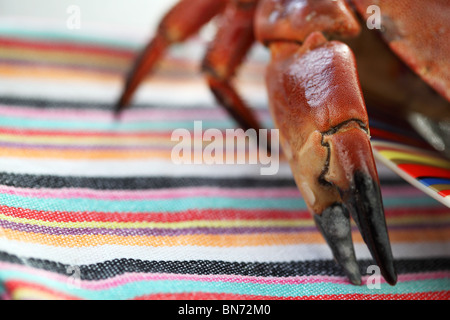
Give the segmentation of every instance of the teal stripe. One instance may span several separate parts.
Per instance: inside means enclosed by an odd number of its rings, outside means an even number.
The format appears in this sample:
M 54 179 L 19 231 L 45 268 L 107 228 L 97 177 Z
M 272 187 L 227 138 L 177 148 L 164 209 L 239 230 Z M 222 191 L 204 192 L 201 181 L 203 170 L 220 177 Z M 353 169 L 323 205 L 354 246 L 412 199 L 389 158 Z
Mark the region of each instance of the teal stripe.
M 10 117 L 0 116 L 0 126 L 2 127 L 19 129 L 17 128 L 30 129 L 43 129 L 74 130 L 81 131 L 85 130 L 96 131 L 110 131 L 119 132 L 123 131 L 130 132 L 155 130 L 164 131 L 168 131 L 180 128 L 191 130 L 194 130 L 194 121 L 150 121 L 128 122 L 119 121 L 105 122 L 91 122 L 84 120 L 63 120 L 32 119 L 24 118 Z M 202 129 L 215 128 L 222 129 L 235 128 L 235 124 L 231 119 L 232 118 L 214 121 L 202 121 Z
M 34 198 L 12 195 L 0 194 L 0 201 L 3 205 L 30 209 L 34 210 L 69 211 L 88 211 L 111 212 L 177 212 L 185 210 L 198 209 L 222 209 L 226 208 L 257 209 L 284 209 L 288 210 L 307 209 L 303 199 L 298 198 L 286 199 L 259 199 L 255 200 L 218 197 L 181 198 L 173 199 L 151 200 L 121 200 L 115 201 L 107 200 L 85 199 L 76 198 L 70 199 L 44 199 Z
M 12 27 L 3 25 L 0 25 L 0 36 L 16 38 L 23 38 L 33 40 L 43 40 L 61 42 L 78 42 L 82 44 L 116 47 L 122 49 L 126 49 L 133 50 L 139 48 L 141 45 L 135 42 L 120 40 L 119 39 L 88 35 L 84 33 L 81 33 L 75 30 L 71 31 L 67 30 L 66 32 L 51 30 L 33 30 L 27 29 L 25 30 L 17 29 L 17 26 Z
M 67 283 L 36 276 L 19 271 L 8 270 L 0 272 L 0 281 L 15 280 L 20 280 L 38 284 L 54 290 L 86 299 L 130 299 L 144 295 L 162 293 L 203 292 L 272 296 L 281 297 L 314 296 L 326 294 L 398 294 L 416 293 L 435 291 L 448 291 L 450 287 L 450 280 L 449 278 L 401 282 L 393 287 L 387 284 L 381 284 L 381 289 L 369 289 L 365 286 L 358 286 L 342 284 L 326 283 L 302 284 L 266 284 L 219 282 L 185 281 L 181 280 L 171 281 L 167 280 L 161 281 L 142 281 L 129 283 L 104 290 L 93 290 L 69 287 L 69 276 Z
M 66 199 L 46 198 L 33 198 L 21 196 L 5 194 L 0 194 L 0 202 L 4 205 L 14 207 L 25 208 L 34 210 L 69 211 L 73 212 L 82 211 L 115 212 L 130 212 L 134 213 L 143 212 L 177 212 L 186 210 L 201 209 L 223 209 L 227 208 L 238 209 L 270 209 L 293 210 L 305 210 L 306 206 L 304 200 L 300 198 L 267 198 L 249 199 L 218 197 L 191 197 L 172 199 L 150 200 L 104 200 L 77 198 Z M 441 204 L 431 198 L 427 197 L 410 199 L 406 203 L 404 198 L 391 198 L 385 199 L 384 203 L 385 207 L 407 207 L 436 206 Z
M 159 120 L 153 121 L 149 120 L 136 122 L 125 122 L 121 121 L 103 122 L 91 122 L 84 120 L 70 120 L 64 119 L 64 121 L 58 120 L 21 118 L 0 116 L 0 126 L 8 128 L 39 129 L 53 129 L 71 131 L 102 131 L 125 132 L 134 132 L 154 130 L 157 131 L 169 131 L 181 128 L 193 131 L 195 123 L 194 121 L 171 121 L 173 120 L 163 121 Z M 219 120 L 210 120 L 202 121 L 202 130 L 212 128 L 223 129 L 236 128 L 236 123 L 230 118 L 226 118 Z M 271 128 L 271 120 L 263 122 L 263 127 Z

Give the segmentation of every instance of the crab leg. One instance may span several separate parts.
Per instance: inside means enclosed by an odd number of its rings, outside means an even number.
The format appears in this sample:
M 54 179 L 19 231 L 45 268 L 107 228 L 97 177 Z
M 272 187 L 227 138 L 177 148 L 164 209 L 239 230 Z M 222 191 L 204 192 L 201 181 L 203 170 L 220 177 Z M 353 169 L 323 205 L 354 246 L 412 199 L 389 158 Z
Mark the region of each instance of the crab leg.
M 143 80 L 151 71 L 155 65 L 162 57 L 168 47 L 174 43 L 182 42 L 194 34 L 205 24 L 215 16 L 224 10 L 227 0 L 182 0 L 168 12 L 159 25 L 156 35 L 143 51 L 137 60 L 131 72 L 128 76 L 124 89 L 119 101 L 116 106 L 116 113 L 119 113 L 122 109 L 128 105 L 135 91 Z
M 242 129 L 246 130 L 251 128 L 256 129 L 260 128 L 259 124 L 251 111 L 231 84 L 231 80 L 234 76 L 237 69 L 241 64 L 243 60 L 255 41 L 253 24 L 257 0 L 236 0 L 229 3 L 223 15 L 219 29 L 214 41 L 211 44 L 203 63 L 203 69 L 205 73 L 208 84 L 219 103 L 238 123 Z
M 280 131 L 280 143 L 289 161 L 297 184 L 317 225 L 330 247 L 336 260 L 343 268 L 352 283 L 361 284 L 361 277 L 352 242 L 350 216 L 355 220 L 366 243 L 387 282 L 393 285 L 398 281 L 385 221 L 379 182 L 370 142 L 368 117 L 357 73 L 354 55 L 348 46 L 338 41 L 327 41 L 322 32 L 356 35 L 359 27 L 343 1 L 293 0 L 263 0 L 257 19 L 257 29 L 261 41 L 269 46 L 272 56 L 266 79 L 272 116 L 276 126 Z M 273 6 L 278 2 L 283 2 L 284 6 L 279 6 L 286 12 L 278 12 Z M 304 17 L 313 16 L 315 22 L 307 22 Z M 296 27 L 302 32 L 294 32 Z

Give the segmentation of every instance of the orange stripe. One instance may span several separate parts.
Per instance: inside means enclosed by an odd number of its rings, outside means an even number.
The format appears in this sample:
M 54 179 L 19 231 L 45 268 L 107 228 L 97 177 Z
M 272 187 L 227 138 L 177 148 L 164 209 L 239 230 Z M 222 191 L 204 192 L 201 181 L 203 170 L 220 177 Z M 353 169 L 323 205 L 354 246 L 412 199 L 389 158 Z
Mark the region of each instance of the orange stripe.
M 55 300 L 57 299 L 72 300 L 74 299 L 79 300 L 79 298 L 74 296 L 51 289 L 42 285 L 37 284 L 25 281 L 15 280 L 10 280 L 5 282 L 5 288 L 10 294 L 14 298 L 23 298 L 24 296 L 29 299 L 48 299 Z
M 189 246 L 218 247 L 235 247 L 252 246 L 275 245 L 286 245 L 300 243 L 315 243 L 322 242 L 322 239 L 318 233 L 311 232 L 295 234 L 274 234 L 238 235 L 200 235 L 164 236 L 127 236 L 127 237 L 111 235 L 54 235 L 17 231 L 9 229 L 3 229 L 5 237 L 12 240 L 50 245 L 60 247 L 91 247 L 105 245 L 113 245 L 159 247 Z
M 155 247 L 192 246 L 215 247 L 233 247 L 254 246 L 287 245 L 305 243 L 325 243 L 319 232 L 288 233 L 240 235 L 186 235 L 170 237 L 170 236 L 159 237 L 155 236 L 126 236 L 128 237 L 109 235 L 53 235 L 28 232 L 22 232 L 9 229 L 3 229 L 4 236 L 11 240 L 50 245 L 58 247 L 90 247 L 106 245 L 140 246 Z M 395 230 L 390 232 L 390 238 L 392 242 L 441 242 L 450 240 L 450 228 L 443 228 L 438 230 L 434 229 L 415 231 L 407 230 L 399 231 Z M 361 236 L 355 232 L 353 236 L 354 241 L 359 243 L 363 242 Z
M 16 78 L 26 78 L 45 79 L 55 81 L 87 81 L 109 83 L 121 83 L 123 77 L 121 73 L 103 72 L 99 72 L 95 70 L 90 70 L 86 69 L 82 70 L 78 69 L 70 69 L 66 67 L 48 66 L 37 65 L 15 66 L 0 63 L 0 75 L 5 77 Z M 168 85 L 173 87 L 179 85 L 186 85 L 186 77 L 175 76 L 168 74 L 162 74 L 158 76 L 158 84 L 164 85 Z M 203 85 L 201 73 L 186 73 L 189 77 L 189 85 Z M 148 83 L 156 83 L 150 78 L 143 80 L 143 84 Z
M 34 39 L 36 40 L 28 39 L 23 39 L 13 38 L 6 36 L 0 36 L 0 47 L 5 48 L 12 48 L 21 49 L 22 51 L 37 52 L 35 51 L 46 52 L 73 53 L 84 54 L 85 57 L 96 56 L 109 56 L 120 57 L 124 59 L 133 60 L 134 54 L 131 49 L 113 47 L 109 47 L 99 44 L 97 45 L 72 42 L 55 42 L 50 40 Z
M 172 160 L 172 150 L 168 149 L 164 150 L 153 150 L 149 149 L 137 150 L 131 150 L 127 149 L 119 150 L 99 150 L 89 149 L 85 150 L 81 149 L 32 149 L 18 148 L 0 147 L 0 156 L 5 157 L 37 158 L 54 159 L 72 159 L 76 160 L 85 159 L 143 159 L 162 159 L 170 161 Z M 248 163 L 249 156 L 249 152 L 244 150 L 236 152 L 234 156 L 236 162 L 236 159 L 241 159 Z M 191 154 L 191 162 L 194 163 L 195 154 Z M 280 161 L 287 161 L 280 154 Z M 258 153 L 254 156 L 258 157 Z
M 95 55 L 91 55 L 87 58 L 86 53 L 77 52 L 45 51 L 39 51 L 20 48 L 8 47 L 4 47 L 0 49 L 0 57 L 8 59 L 13 59 L 17 61 L 25 61 L 39 64 L 39 62 L 58 63 L 69 63 L 73 65 L 79 65 L 87 67 L 97 67 L 95 68 L 104 67 L 102 68 L 108 67 L 120 71 L 126 71 L 131 61 L 131 59 L 121 57 L 104 55 L 103 56 Z
M 41 158 L 75 159 L 126 159 L 149 158 L 156 158 L 170 160 L 171 158 L 171 151 L 139 150 L 84 150 L 73 150 L 68 149 L 64 150 L 40 149 L 29 149 L 7 148 L 0 148 L 0 156 L 7 157 Z
M 450 227 L 446 227 L 444 228 L 412 229 L 393 229 L 389 230 L 389 237 L 391 242 L 393 243 L 410 242 L 408 243 L 425 242 L 444 242 L 450 240 Z M 362 243 L 363 241 L 361 235 L 357 232 L 353 232 L 352 236 L 355 243 Z
M 100 73 L 94 70 L 81 70 L 69 69 L 61 67 L 50 67 L 34 65 L 35 66 L 13 66 L 5 64 L 0 64 L 0 74 L 7 77 L 32 78 L 48 79 L 56 81 L 71 80 L 79 80 L 84 81 L 88 80 L 92 81 L 111 82 L 117 82 L 121 81 L 121 76 L 119 73 L 115 74 Z

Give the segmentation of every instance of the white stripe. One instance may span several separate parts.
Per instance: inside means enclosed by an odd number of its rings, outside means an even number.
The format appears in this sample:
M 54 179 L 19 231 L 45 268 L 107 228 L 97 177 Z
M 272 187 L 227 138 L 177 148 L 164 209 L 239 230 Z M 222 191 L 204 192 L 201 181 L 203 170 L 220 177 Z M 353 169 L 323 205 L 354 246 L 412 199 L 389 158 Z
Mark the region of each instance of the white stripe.
M 117 177 L 136 176 L 141 177 L 164 176 L 172 176 L 176 177 L 187 176 L 214 177 L 256 177 L 260 176 L 260 169 L 266 166 L 261 165 L 177 165 L 169 161 L 149 160 L 133 160 L 91 161 L 34 159 L 12 158 L 0 158 L 0 171 L 21 174 L 52 175 L 64 176 L 105 177 Z M 261 176 L 271 178 L 292 177 L 290 169 L 287 163 L 281 163 L 279 173 L 273 176 Z
M 180 261 L 197 260 L 249 262 L 284 262 L 295 261 L 328 260 L 332 259 L 331 251 L 326 244 L 305 244 L 281 246 L 264 246 L 231 248 L 186 246 L 182 247 L 135 247 L 115 245 L 108 245 L 96 247 L 70 248 L 53 247 L 39 244 L 25 243 L 0 239 L 0 250 L 22 258 L 33 258 L 53 261 L 71 265 L 92 264 L 120 258 L 162 261 Z M 450 257 L 450 241 L 440 243 L 400 243 L 391 245 L 396 259 L 404 259 L 408 258 L 425 259 L 440 257 Z M 364 244 L 355 244 L 357 259 L 371 259 L 370 253 Z
M 22 98 L 53 100 L 58 100 L 91 103 L 94 102 L 111 104 L 111 109 L 118 99 L 122 89 L 122 83 L 118 75 L 113 81 L 107 83 L 89 80 L 81 81 L 75 78 L 72 80 L 58 81 L 45 79 L 22 78 L 6 78 L 0 79 L 0 96 L 15 96 Z M 175 80 L 174 85 L 168 85 L 167 82 L 160 82 L 156 79 L 150 83 L 144 83 L 140 86 L 133 99 L 135 103 L 149 104 L 166 106 L 175 105 L 179 107 L 206 106 L 215 107 L 216 103 L 203 78 L 199 75 L 183 83 Z M 242 82 L 237 82 L 237 86 L 244 99 L 253 107 L 264 107 L 268 105 L 267 100 L 267 95 L 264 86 Z
M 63 176 L 102 177 L 127 177 L 131 176 L 144 177 L 164 176 L 175 177 L 191 176 L 206 177 L 227 177 L 238 178 L 242 177 L 281 178 L 293 178 L 292 173 L 287 162 L 280 162 L 277 175 L 265 176 L 260 175 L 261 168 L 268 166 L 258 165 L 177 165 L 169 161 L 157 160 L 91 160 L 87 161 L 71 160 L 16 158 L 2 157 L 0 160 L 0 171 L 18 174 L 50 175 Z M 384 166 L 379 166 L 379 172 L 380 178 L 397 177 L 390 170 L 386 170 Z
M 79 102 L 87 102 L 110 103 L 112 107 L 119 97 L 121 89 L 121 85 L 117 76 L 117 81 L 106 83 L 91 81 L 86 86 L 86 81 L 82 82 L 75 79 L 68 81 L 58 81 L 43 79 L 38 80 L 23 78 L 18 79 L 10 78 L 0 80 L 0 96 L 16 96 L 20 98 L 39 98 L 47 100 L 59 100 Z M 214 106 L 215 103 L 207 89 L 205 84 L 200 81 L 189 81 L 188 85 L 175 85 L 175 88 L 164 84 L 153 83 L 152 85 L 144 84 L 139 88 L 134 101 L 140 103 L 148 103 L 157 104 L 164 101 L 163 105 L 186 105 L 186 102 L 193 101 L 197 104 L 202 105 Z

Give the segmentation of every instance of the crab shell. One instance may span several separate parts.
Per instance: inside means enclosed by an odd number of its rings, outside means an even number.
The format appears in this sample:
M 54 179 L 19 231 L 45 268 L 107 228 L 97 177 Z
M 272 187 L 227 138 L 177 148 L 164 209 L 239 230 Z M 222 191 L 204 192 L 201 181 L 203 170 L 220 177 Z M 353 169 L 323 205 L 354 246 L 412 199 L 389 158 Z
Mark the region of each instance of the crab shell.
M 362 33 L 358 38 L 345 40 L 356 53 L 360 78 L 365 97 L 368 102 L 375 101 L 379 105 L 388 105 L 392 112 L 407 118 L 409 112 L 419 112 L 436 121 L 450 121 L 450 40 L 450 2 L 446 0 L 413 1 L 407 0 L 351 0 L 351 3 L 362 18 L 363 24 L 375 13 L 369 9 L 373 5 L 379 6 L 381 15 L 381 28 L 379 33 L 374 33 L 363 26 Z M 378 40 L 380 34 L 383 41 Z

